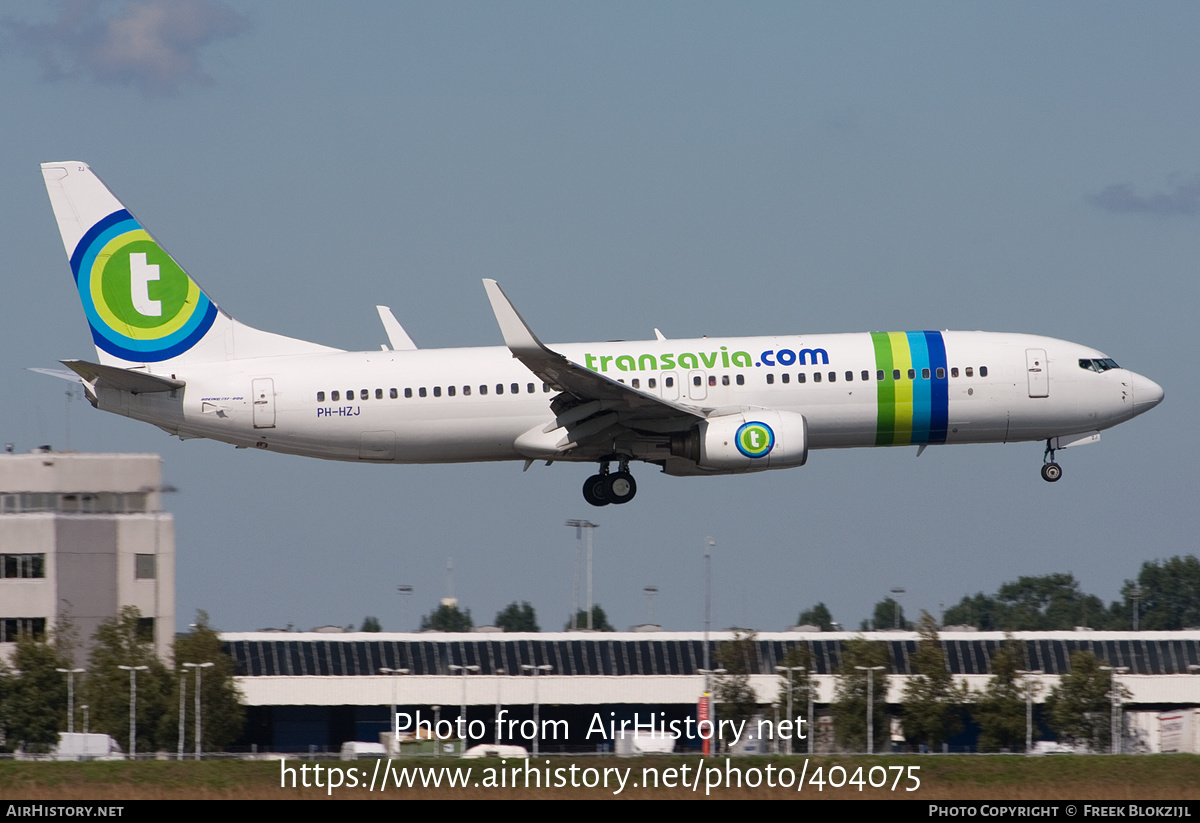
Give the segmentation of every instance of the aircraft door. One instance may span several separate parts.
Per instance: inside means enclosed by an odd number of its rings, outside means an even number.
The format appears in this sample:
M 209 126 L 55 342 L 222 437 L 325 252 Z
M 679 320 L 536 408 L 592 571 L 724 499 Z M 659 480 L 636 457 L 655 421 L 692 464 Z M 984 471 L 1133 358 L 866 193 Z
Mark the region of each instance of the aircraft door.
M 707 383 L 705 371 L 692 371 L 688 373 L 688 385 L 687 389 L 689 398 L 693 400 L 704 400 L 707 396 Z
M 1026 349 L 1027 360 L 1028 392 L 1030 397 L 1048 397 L 1049 393 L 1047 357 L 1044 349 Z
M 678 400 L 680 393 L 677 376 L 675 372 L 664 372 L 660 374 L 662 398 L 669 400 Z
M 252 380 L 253 425 L 255 429 L 275 427 L 275 401 L 273 385 L 273 378 L 257 378 Z

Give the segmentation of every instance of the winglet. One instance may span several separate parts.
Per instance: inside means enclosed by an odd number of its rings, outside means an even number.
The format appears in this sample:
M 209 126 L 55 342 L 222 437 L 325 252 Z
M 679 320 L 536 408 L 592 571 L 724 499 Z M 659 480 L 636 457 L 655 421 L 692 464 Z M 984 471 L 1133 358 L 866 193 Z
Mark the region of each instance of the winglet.
M 535 335 L 508 299 L 497 282 L 491 279 L 484 279 L 483 283 L 506 345 L 518 359 L 523 354 L 541 354 L 549 351 Z
M 395 318 L 389 307 L 383 306 L 376 306 L 378 312 L 392 349 L 396 351 L 414 351 L 418 348 L 401 325 Z

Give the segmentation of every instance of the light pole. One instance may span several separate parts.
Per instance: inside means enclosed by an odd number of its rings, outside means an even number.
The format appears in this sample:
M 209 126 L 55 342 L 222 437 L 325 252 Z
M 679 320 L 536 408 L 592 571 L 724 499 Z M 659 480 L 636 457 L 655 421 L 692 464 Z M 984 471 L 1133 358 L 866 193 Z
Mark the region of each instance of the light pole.
M 89 713 L 90 705 L 84 704 L 81 708 L 83 712 L 84 720 L 84 729 L 83 733 L 88 735 L 89 731 Z
M 397 684 L 395 678 L 398 676 L 410 674 L 410 670 L 406 668 L 396 668 L 382 667 L 378 670 L 383 674 L 390 676 L 392 680 L 392 697 L 391 714 L 389 718 L 389 729 L 392 733 L 390 737 L 393 741 L 398 733 L 397 706 Z
M 648 609 L 648 619 L 647 623 L 653 625 L 654 623 L 654 616 L 653 599 L 658 594 L 659 590 L 657 586 L 644 586 L 643 591 L 646 596 Z
M 710 721 L 710 738 L 702 738 L 702 755 L 710 758 L 713 754 L 711 743 L 711 733 L 715 731 L 717 727 L 711 692 L 710 675 L 720 675 L 728 672 L 723 668 L 714 669 L 702 668 L 696 671 L 704 676 L 704 689 L 702 697 L 703 716 L 698 717 L 698 722 Z
M 179 686 L 180 696 L 179 707 L 178 730 L 177 759 L 181 761 L 184 757 L 185 735 L 186 673 L 181 669 L 179 673 Z
M 119 665 L 118 668 L 130 672 L 130 736 L 129 740 L 130 754 L 130 759 L 136 759 L 136 672 L 149 670 L 149 666 L 131 666 Z
M 874 754 L 873 743 L 873 672 L 885 670 L 886 666 L 875 666 L 871 667 L 861 666 L 855 666 L 855 669 L 866 671 L 868 676 L 867 705 L 866 715 L 867 725 L 867 754 Z
M 548 664 L 536 665 L 526 664 L 522 664 L 520 669 L 531 671 L 534 678 L 534 713 L 535 735 L 532 743 L 533 751 L 533 755 L 537 756 L 539 752 L 540 728 L 538 685 L 538 675 L 544 672 L 551 671 L 553 667 Z
M 496 690 L 495 729 L 496 745 L 501 745 L 501 712 L 502 708 L 501 689 L 503 681 L 503 677 L 506 673 L 506 668 L 500 667 L 493 670 L 496 677 L 497 692 Z
M 1143 590 L 1136 582 L 1130 590 L 1130 595 L 1133 602 L 1132 619 L 1132 628 L 1134 632 L 1139 631 L 1139 623 L 1140 601 L 1143 594 Z
M 1129 667 L 1121 667 L 1099 666 L 1101 670 L 1110 671 L 1111 724 L 1110 753 L 1117 754 L 1122 752 L 1121 720 L 1120 722 L 1121 700 L 1117 678 L 1118 674 L 1123 674 L 1129 671 Z
M 900 614 L 901 610 L 900 601 L 900 597 L 907 591 L 901 587 L 893 587 L 890 591 L 893 596 L 894 594 L 894 629 L 900 629 Z
M 793 708 L 793 692 L 794 684 L 792 678 L 792 672 L 803 670 L 807 672 L 807 668 L 800 666 L 775 666 L 776 671 L 786 673 L 787 695 L 787 721 L 792 722 L 794 717 Z M 786 739 L 786 754 L 791 756 L 792 752 L 792 739 L 794 736 L 794 729 L 792 735 Z
M 462 675 L 462 683 L 461 722 L 463 745 L 463 750 L 465 753 L 469 736 L 468 730 L 467 713 L 466 676 L 471 672 L 479 672 L 481 668 L 477 665 L 458 665 L 452 664 L 448 666 L 450 671 L 461 671 Z
M 704 708 L 709 716 L 705 718 L 697 718 L 701 721 L 708 719 L 712 729 L 713 713 L 709 675 L 713 673 L 710 667 L 710 640 L 709 636 L 711 619 L 711 560 L 712 552 L 715 547 L 715 539 L 711 536 L 707 536 L 705 543 L 704 559 L 705 565 L 705 605 L 704 616 L 705 622 L 703 652 L 703 667 L 700 671 L 704 674 L 704 690 L 702 698 Z M 702 752 L 704 756 L 712 756 L 711 739 L 702 739 Z
M 1018 670 L 1014 673 L 1025 678 L 1026 704 L 1026 739 L 1025 748 L 1026 754 L 1032 754 L 1032 701 L 1035 683 L 1031 678 L 1036 675 L 1044 674 L 1044 670 Z
M 593 530 L 599 526 L 586 520 L 571 519 L 566 521 L 565 525 L 576 528 L 577 541 L 581 541 L 585 529 L 587 533 L 586 571 L 587 587 L 587 627 L 589 631 L 593 630 Z M 578 609 L 576 605 L 572 618 L 572 629 L 577 629 L 577 613 Z M 576 591 L 575 598 L 577 604 L 578 596 L 578 586 L 576 582 Z
M 56 668 L 57 672 L 68 674 L 68 733 L 74 733 L 74 689 L 73 685 L 74 679 L 74 675 L 78 673 L 84 673 L 86 670 L 82 668 L 75 668 L 71 669 L 63 668 Z
M 397 586 L 397 590 L 401 598 L 401 631 L 403 631 L 403 626 L 406 621 L 406 600 L 412 595 L 414 590 L 413 586 L 404 584 Z
M 186 663 L 180 664 L 186 668 L 192 668 L 195 672 L 195 694 L 194 698 L 195 704 L 195 760 L 201 760 L 202 725 L 201 718 L 201 670 L 215 665 L 212 661 L 203 663 Z

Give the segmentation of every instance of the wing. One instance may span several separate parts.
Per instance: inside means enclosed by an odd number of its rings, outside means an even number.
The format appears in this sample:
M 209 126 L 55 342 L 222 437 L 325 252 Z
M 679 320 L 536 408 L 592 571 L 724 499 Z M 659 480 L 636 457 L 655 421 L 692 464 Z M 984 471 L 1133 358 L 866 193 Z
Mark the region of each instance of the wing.
M 535 335 L 494 280 L 485 279 L 483 283 L 504 339 L 513 356 L 545 382 L 562 392 L 550 405 L 556 419 L 541 429 L 540 436 L 532 431 L 522 438 L 530 451 L 538 451 L 538 456 L 546 456 L 551 450 L 560 453 L 608 442 L 626 433 L 662 434 L 687 431 L 714 410 L 667 400 L 638 390 L 579 365 L 545 346 Z

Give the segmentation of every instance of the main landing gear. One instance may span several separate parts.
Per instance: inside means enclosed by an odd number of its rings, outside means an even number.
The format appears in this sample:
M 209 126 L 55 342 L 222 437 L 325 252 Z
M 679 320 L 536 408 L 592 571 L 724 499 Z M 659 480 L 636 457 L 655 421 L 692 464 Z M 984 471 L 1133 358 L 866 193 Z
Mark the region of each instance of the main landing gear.
M 602 461 L 599 473 L 588 478 L 583 485 L 583 494 L 585 501 L 594 506 L 604 506 L 610 504 L 623 504 L 633 499 L 637 490 L 636 482 L 628 469 L 628 460 L 622 458 L 619 462 L 620 470 L 610 474 L 608 460 Z
M 1044 480 L 1048 482 L 1054 482 L 1060 479 L 1062 475 L 1062 468 L 1054 460 L 1054 455 L 1055 451 L 1050 444 L 1050 440 L 1047 440 L 1046 448 L 1044 454 L 1044 463 L 1041 469 L 1041 475 Z

